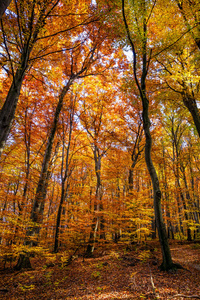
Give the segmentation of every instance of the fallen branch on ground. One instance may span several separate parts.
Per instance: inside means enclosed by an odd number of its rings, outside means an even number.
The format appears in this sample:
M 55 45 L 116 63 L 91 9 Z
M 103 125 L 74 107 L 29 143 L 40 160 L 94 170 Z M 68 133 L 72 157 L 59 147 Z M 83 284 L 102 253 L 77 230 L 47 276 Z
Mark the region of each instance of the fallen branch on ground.
M 155 297 L 155 299 L 159 299 L 160 298 L 158 293 L 156 291 L 155 285 L 154 284 L 152 275 L 150 267 L 150 266 L 148 263 L 150 274 L 150 278 L 153 291 L 153 293 Z
M 177 294 L 175 295 L 170 297 L 167 299 L 172 299 L 178 297 L 191 298 L 195 298 L 200 299 L 200 296 L 198 295 L 187 295 L 181 294 Z

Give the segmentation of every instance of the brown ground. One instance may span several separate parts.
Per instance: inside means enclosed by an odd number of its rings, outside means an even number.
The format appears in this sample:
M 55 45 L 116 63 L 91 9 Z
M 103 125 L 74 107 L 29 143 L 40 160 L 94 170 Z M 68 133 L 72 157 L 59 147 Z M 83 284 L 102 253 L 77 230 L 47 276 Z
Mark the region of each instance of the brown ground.
M 158 267 L 161 262 L 161 257 L 159 244 L 155 242 L 150 242 L 145 246 L 137 245 L 133 246 L 131 251 L 127 250 L 125 246 L 116 246 L 111 250 L 107 250 L 103 253 L 97 252 L 98 257 L 84 259 L 80 258 L 76 258 L 69 266 L 65 267 L 64 263 L 46 266 L 47 261 L 43 258 L 32 258 L 33 270 L 21 271 L 20 272 L 14 271 L 9 268 L 0 271 L 0 299 L 17 299 L 52 300 L 63 299 L 70 300 L 75 299 L 79 300 L 96 299 L 98 300 L 103 299 L 159 299 L 200 299 L 200 244 L 182 244 L 173 242 L 170 246 L 172 252 L 173 260 L 181 264 L 185 269 L 178 270 L 175 272 L 165 272 L 159 271 Z M 179 296 L 173 297 L 178 294 Z

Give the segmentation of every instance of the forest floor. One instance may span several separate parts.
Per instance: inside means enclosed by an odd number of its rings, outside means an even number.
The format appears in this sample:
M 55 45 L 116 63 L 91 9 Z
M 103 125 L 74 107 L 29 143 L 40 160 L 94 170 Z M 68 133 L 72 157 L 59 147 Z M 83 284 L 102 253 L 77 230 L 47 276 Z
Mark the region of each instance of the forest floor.
M 100 299 L 159 299 L 200 299 L 200 243 L 181 243 L 172 241 L 170 246 L 174 262 L 181 264 L 185 268 L 172 272 L 164 272 L 159 270 L 159 265 L 161 262 L 161 254 L 158 242 L 149 242 L 145 245 L 134 245 L 129 249 L 123 245 L 116 245 L 109 249 L 110 245 L 105 245 L 104 251 L 97 250 L 93 258 L 87 258 L 75 257 L 71 264 L 66 267 L 64 256 L 60 257 L 60 263 L 57 262 L 51 263 L 51 257 L 47 258 L 39 257 L 31 258 L 33 269 L 19 271 L 15 271 L 8 265 L 4 271 L 0 264 L 0 299 L 27 299 L 54 300 L 61 299 L 70 300 L 75 299 L 79 300 Z

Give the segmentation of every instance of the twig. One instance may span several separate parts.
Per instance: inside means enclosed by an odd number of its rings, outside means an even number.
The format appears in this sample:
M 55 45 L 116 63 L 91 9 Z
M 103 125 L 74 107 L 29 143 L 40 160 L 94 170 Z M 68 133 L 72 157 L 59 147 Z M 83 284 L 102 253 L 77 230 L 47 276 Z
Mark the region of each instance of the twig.
M 200 296 L 198 295 L 187 295 L 181 294 L 177 294 L 173 296 L 168 298 L 168 299 L 172 299 L 178 297 L 191 298 L 195 298 L 200 299 Z
M 149 265 L 148 263 L 150 274 L 150 278 L 153 291 L 153 293 L 155 297 L 155 299 L 160 299 L 159 295 L 156 291 L 155 285 L 154 284 L 152 275 L 151 270 Z

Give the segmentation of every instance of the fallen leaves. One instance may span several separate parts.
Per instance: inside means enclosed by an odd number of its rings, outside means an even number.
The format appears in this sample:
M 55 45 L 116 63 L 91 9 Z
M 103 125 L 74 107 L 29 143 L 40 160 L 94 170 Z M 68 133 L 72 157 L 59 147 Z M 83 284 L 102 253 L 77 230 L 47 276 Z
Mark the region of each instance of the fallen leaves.
M 133 299 L 137 300 L 142 299 L 152 300 L 159 299 L 163 300 L 176 299 L 181 300 L 189 298 L 196 299 L 200 299 L 200 292 L 199 288 L 200 276 L 200 271 L 194 267 L 200 264 L 200 249 L 192 247 L 190 244 L 180 245 L 176 242 L 173 242 L 172 249 L 173 260 L 182 264 L 185 269 L 170 273 L 159 271 L 158 265 L 152 264 L 156 257 L 160 263 L 161 255 L 156 242 L 149 242 L 155 251 L 143 260 L 143 255 L 144 251 L 148 251 L 148 246 L 146 250 L 138 244 L 137 249 L 128 252 L 121 246 L 115 249 L 111 249 L 103 256 L 85 259 L 79 258 L 72 262 L 71 266 L 63 267 L 56 263 L 48 268 L 44 267 L 46 262 L 42 260 L 33 259 L 34 269 L 26 272 L 14 272 L 9 269 L 1 271 L 0 286 L 0 299 L 7 299 L 48 300 L 46 299 L 58 300 L 62 299 L 67 300 L 98 300 L 105 299 L 110 300 L 125 299 L 129 300 Z M 135 265 L 130 265 L 133 260 Z M 154 289 L 151 286 L 153 281 Z

